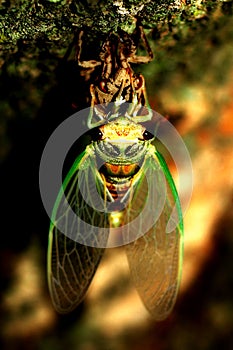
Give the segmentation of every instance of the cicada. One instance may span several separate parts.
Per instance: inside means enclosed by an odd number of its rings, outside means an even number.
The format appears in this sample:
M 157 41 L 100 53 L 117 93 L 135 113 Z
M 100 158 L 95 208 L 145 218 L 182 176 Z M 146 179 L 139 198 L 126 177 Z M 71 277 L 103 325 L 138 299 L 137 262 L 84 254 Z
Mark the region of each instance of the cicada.
M 171 311 L 175 303 L 181 276 L 183 233 L 182 212 L 176 188 L 164 159 L 153 144 L 154 136 L 143 124 L 153 117 L 146 96 L 144 76 L 133 73 L 130 62 L 142 63 L 152 60 L 152 54 L 141 27 L 138 28 L 148 53 L 148 57 L 137 57 L 135 44 L 128 34 L 110 35 L 104 44 L 100 56 L 100 61 L 81 61 L 78 51 L 78 62 L 87 68 L 100 65 L 101 73 L 95 82 L 90 86 L 91 106 L 88 121 L 92 141 L 77 158 L 67 175 L 55 203 L 51 219 L 48 252 L 48 283 L 53 304 L 58 313 L 68 313 L 77 307 L 83 300 L 111 236 L 111 246 L 124 245 L 133 282 L 144 304 L 155 319 L 164 319 Z M 174 211 L 176 219 L 171 231 L 166 229 Z

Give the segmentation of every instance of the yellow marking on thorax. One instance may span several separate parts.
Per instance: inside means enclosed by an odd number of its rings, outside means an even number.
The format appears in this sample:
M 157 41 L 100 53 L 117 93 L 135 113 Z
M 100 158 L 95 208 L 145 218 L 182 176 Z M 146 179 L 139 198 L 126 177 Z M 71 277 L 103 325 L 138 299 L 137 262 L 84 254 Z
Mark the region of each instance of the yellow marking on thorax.
M 100 129 L 103 135 L 102 138 L 105 139 L 112 141 L 129 142 L 129 141 L 133 142 L 143 138 L 143 134 L 145 130 L 145 128 L 141 125 L 130 121 L 125 118 L 120 118 L 120 120 L 116 122 L 111 122 L 100 127 Z

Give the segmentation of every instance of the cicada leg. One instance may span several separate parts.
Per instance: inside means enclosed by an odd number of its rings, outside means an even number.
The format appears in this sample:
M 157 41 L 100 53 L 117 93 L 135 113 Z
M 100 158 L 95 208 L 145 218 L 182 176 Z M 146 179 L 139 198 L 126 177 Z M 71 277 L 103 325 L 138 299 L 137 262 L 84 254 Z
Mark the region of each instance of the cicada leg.
M 131 56 L 130 55 L 129 62 L 134 63 L 140 64 L 147 63 L 148 63 L 153 60 L 153 53 L 150 46 L 145 34 L 145 33 L 142 26 L 140 25 L 138 25 L 137 28 L 139 32 L 140 38 L 141 38 L 147 53 L 147 55 L 145 56 L 139 56 L 135 55 Z
M 129 67 L 129 63 L 133 63 L 140 64 L 148 63 L 153 60 L 153 53 L 145 34 L 144 29 L 143 31 L 143 26 L 137 21 L 136 29 L 136 33 L 134 35 L 136 38 L 138 42 L 135 43 L 133 39 L 126 32 L 120 31 L 119 34 L 120 39 L 122 39 L 119 43 L 119 57 L 123 68 L 125 65 L 124 61 L 125 62 L 126 60 Z M 137 52 L 138 43 L 140 39 L 141 39 L 147 53 L 145 56 L 137 55 L 136 50 Z M 122 38 L 123 35 L 123 40 Z
M 79 65 L 80 66 L 84 68 L 94 68 L 97 66 L 101 65 L 103 63 L 100 61 L 95 60 L 91 60 L 85 61 L 81 60 L 82 49 L 83 43 L 83 39 L 84 31 L 80 31 L 78 37 L 77 45 L 76 50 L 76 57 L 75 57 Z

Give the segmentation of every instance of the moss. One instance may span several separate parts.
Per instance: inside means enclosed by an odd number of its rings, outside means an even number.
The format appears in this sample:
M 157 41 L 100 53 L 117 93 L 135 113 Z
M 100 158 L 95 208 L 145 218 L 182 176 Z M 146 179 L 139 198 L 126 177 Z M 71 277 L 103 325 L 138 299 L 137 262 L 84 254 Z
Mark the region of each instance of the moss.
M 169 28 L 176 27 L 182 27 L 185 22 L 188 22 L 204 16 L 216 7 L 216 1 L 198 1 L 186 0 L 186 2 L 181 0 L 159 0 L 155 1 L 141 0 L 116 1 L 112 0 L 102 1 L 84 1 L 72 0 L 68 1 L 60 0 L 43 0 L 31 2 L 27 0 L 15 1 L 2 1 L 0 8 L 0 39 L 1 51 L 0 56 L 2 59 L 6 57 L 6 52 L 11 53 L 18 49 L 18 42 L 22 42 L 33 47 L 37 47 L 38 42 L 42 41 L 46 45 L 52 50 L 56 47 L 64 48 L 70 40 L 70 38 L 77 28 L 84 27 L 88 27 L 91 34 L 92 38 L 96 38 L 110 31 L 115 31 L 118 26 L 129 30 L 132 26 L 132 18 L 138 15 L 145 27 L 152 28 L 159 26 L 161 30 L 166 30 L 169 22 Z

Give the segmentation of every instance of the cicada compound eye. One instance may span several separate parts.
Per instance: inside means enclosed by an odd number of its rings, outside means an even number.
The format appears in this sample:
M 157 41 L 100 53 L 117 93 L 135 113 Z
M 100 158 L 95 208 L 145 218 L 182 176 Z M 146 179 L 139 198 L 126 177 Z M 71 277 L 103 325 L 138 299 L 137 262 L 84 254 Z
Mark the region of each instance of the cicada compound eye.
M 143 138 L 145 141 L 148 140 L 152 140 L 154 137 L 154 135 L 148 131 L 146 129 L 143 133 Z
M 90 131 L 91 137 L 93 141 L 100 141 L 102 139 L 103 135 L 103 134 L 100 128 L 99 127 L 95 127 L 97 128 L 94 128 Z

